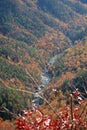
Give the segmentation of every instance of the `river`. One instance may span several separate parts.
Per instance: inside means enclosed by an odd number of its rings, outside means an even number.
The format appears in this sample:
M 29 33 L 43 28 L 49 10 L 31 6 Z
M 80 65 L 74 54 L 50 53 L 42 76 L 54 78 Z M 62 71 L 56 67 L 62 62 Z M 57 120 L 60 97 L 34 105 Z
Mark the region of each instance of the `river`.
M 39 107 L 39 104 L 40 106 L 43 102 L 43 100 L 44 99 L 40 98 L 39 94 L 40 96 L 41 91 L 45 89 L 45 88 L 49 83 L 51 81 L 51 77 L 47 69 L 47 68 L 42 72 L 41 77 L 41 85 L 39 85 L 37 90 L 35 91 L 35 95 L 33 96 L 32 105 Z
M 41 85 L 39 85 L 37 90 L 35 91 L 35 95 L 33 97 L 32 101 L 32 105 L 34 105 L 38 107 L 39 107 L 39 104 L 40 106 L 43 102 L 44 101 L 40 98 L 39 94 L 40 96 L 41 91 L 45 89 L 45 88 L 49 83 L 52 79 L 52 77 L 49 72 L 47 68 L 45 68 L 42 73 L 41 76 Z M 56 56 L 52 57 L 48 64 L 49 65 L 53 65 L 55 62 L 57 58 L 57 54 Z

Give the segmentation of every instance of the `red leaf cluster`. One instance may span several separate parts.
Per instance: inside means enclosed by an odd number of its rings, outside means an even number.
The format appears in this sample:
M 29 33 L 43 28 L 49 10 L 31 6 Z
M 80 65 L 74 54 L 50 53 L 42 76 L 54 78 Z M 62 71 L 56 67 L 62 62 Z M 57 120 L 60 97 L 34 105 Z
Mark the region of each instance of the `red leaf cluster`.
M 71 111 L 69 106 L 66 106 L 60 113 L 59 111 L 59 116 L 54 119 L 51 116 L 42 114 L 42 112 L 36 108 L 37 109 L 33 110 L 24 111 L 24 115 L 23 116 L 19 116 L 19 117 L 16 121 L 16 130 L 71 130 L 69 129 L 76 130 L 80 130 L 82 128 L 85 130 L 87 129 L 87 125 L 86 122 L 87 124 L 86 120 L 83 120 L 83 119 L 79 117 L 79 111 L 80 107 L 78 106 L 77 105 L 74 109 L 73 107 L 73 120 L 71 117 Z

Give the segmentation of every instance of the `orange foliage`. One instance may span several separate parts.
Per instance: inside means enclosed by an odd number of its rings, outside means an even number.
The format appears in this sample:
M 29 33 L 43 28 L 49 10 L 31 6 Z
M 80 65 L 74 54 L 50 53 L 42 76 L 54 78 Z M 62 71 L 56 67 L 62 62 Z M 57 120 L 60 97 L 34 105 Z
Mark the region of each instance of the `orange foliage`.
M 8 121 L 3 121 L 1 118 L 0 120 L 0 130 L 15 130 L 15 126 L 13 125 L 14 124 Z

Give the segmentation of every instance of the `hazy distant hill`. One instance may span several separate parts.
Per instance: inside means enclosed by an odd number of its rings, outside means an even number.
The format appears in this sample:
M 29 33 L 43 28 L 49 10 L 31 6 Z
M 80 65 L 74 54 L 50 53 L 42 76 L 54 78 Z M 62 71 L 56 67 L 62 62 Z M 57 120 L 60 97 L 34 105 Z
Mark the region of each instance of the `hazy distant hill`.
M 49 29 L 49 27 L 58 31 L 60 31 L 65 35 L 72 40 L 81 38 L 80 33 L 85 31 L 86 24 L 87 20 L 85 17 L 87 13 L 87 5 L 82 3 L 78 1 L 66 0 L 68 1 L 62 0 L 63 1 L 59 0 L 39 0 L 35 2 L 36 1 L 26 0 L 17 0 L 13 1 L 9 0 L 1 0 L 0 3 L 0 29 L 3 34 L 6 35 L 10 36 L 18 40 L 26 42 L 29 44 L 35 43 L 38 39 L 39 38 L 45 35 L 45 34 Z M 72 28 L 72 33 L 71 31 Z M 76 33 L 76 37 L 75 35 Z

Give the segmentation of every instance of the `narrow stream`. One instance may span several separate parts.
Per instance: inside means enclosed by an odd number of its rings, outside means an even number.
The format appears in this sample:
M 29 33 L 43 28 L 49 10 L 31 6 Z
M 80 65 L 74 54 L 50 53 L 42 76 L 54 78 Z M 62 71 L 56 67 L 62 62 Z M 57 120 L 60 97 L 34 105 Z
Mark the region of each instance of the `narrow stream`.
M 39 93 L 43 90 L 45 89 L 45 88 L 49 83 L 52 79 L 52 77 L 47 68 L 45 68 L 41 75 L 41 85 L 37 87 L 39 88 L 35 91 L 35 94 L 32 101 L 32 105 L 34 105 L 38 107 L 39 107 L 39 104 L 40 106 L 43 102 L 43 100 L 39 97 Z M 57 58 L 57 54 L 56 56 L 52 57 L 48 64 L 49 65 L 53 65 L 55 62 Z
M 34 97 L 32 101 L 32 105 L 36 105 L 35 106 L 39 107 L 39 104 L 40 106 L 43 102 L 43 100 L 39 97 L 39 93 L 48 85 L 51 80 L 51 77 L 49 73 L 47 68 L 42 72 L 41 77 L 41 85 L 37 87 L 39 88 L 35 91 L 35 93 Z
M 44 87 L 50 82 L 51 78 L 49 73 L 47 69 L 45 69 L 43 73 L 41 75 L 42 86 Z

